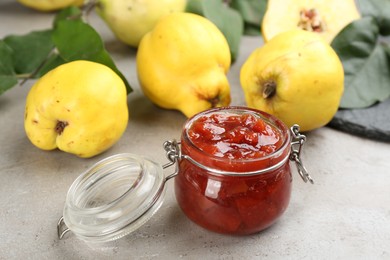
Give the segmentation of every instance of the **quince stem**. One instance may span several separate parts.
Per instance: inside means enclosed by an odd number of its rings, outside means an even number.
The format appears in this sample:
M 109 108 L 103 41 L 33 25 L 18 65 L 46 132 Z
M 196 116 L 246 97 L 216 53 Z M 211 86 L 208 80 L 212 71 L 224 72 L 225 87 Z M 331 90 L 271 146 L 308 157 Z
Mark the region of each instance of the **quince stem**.
M 93 11 L 96 6 L 100 4 L 98 0 L 86 0 L 84 4 L 81 9 L 82 9 L 82 18 L 84 21 L 88 21 L 89 14 Z

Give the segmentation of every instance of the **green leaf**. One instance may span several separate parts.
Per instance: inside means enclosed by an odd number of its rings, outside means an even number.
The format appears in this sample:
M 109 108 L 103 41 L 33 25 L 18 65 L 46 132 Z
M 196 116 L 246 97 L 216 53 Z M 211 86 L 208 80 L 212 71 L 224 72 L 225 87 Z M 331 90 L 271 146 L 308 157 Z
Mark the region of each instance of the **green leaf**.
M 390 66 L 385 49 L 382 45 L 378 43 L 379 31 L 379 27 L 376 21 L 373 17 L 365 17 L 351 23 L 340 32 L 332 42 L 332 46 L 340 58 L 343 64 L 345 75 L 345 90 L 341 102 L 340 107 L 345 108 L 362 108 L 370 106 L 379 101 L 382 101 L 390 97 Z
M 12 56 L 13 52 L 12 50 L 4 41 L 0 40 L 0 95 L 12 87 L 17 84 L 18 81 L 13 68 Z
M 230 50 L 233 63 L 236 59 L 239 51 L 239 47 L 244 25 L 241 15 L 235 10 L 224 4 L 223 4 L 222 0 L 190 0 L 187 5 L 187 12 L 195 13 L 203 16 L 213 22 L 219 29 L 224 35 L 229 45 Z
M 364 16 L 370 16 L 374 17 L 377 21 L 377 23 L 379 26 L 379 30 L 381 35 L 390 35 L 390 1 L 388 0 L 356 0 L 357 4 L 358 7 L 363 17 Z
M 4 38 L 5 43 L 13 50 L 13 59 L 14 69 L 17 74 L 29 74 L 35 71 L 37 67 L 39 67 L 48 56 L 51 51 L 54 47 L 54 45 L 51 39 L 52 30 L 45 30 L 41 31 L 37 31 L 31 32 L 25 35 L 19 36 L 11 35 Z
M 100 52 L 104 49 L 104 45 L 99 36 L 94 29 L 90 26 L 78 20 L 64 20 L 58 22 L 57 26 L 53 34 L 53 40 L 60 54 L 64 59 L 68 61 L 72 61 L 78 59 L 90 59 Z
M 203 8 L 203 1 L 205 0 L 188 0 L 187 3 L 186 8 L 186 12 L 188 12 L 196 14 L 203 16 L 204 15 Z
M 128 94 L 132 91 L 131 87 L 123 74 L 119 72 L 108 52 L 105 50 L 103 42 L 98 34 L 94 29 L 94 28 L 78 19 L 74 20 L 68 19 L 63 20 L 58 20 L 53 33 L 53 40 L 56 46 L 60 56 L 64 61 L 68 62 L 76 60 L 87 60 L 101 63 L 113 69 L 123 80 L 126 86 Z
M 267 4 L 267 0 L 232 0 L 230 6 L 236 10 L 240 13 L 244 21 L 245 27 L 245 34 L 254 35 L 260 35 L 261 33 L 260 29 L 262 20 L 266 10 Z M 256 28 L 257 31 L 253 30 Z
M 387 55 L 387 56 L 390 64 L 390 43 L 384 44 L 386 43 L 383 43 L 383 47 Z

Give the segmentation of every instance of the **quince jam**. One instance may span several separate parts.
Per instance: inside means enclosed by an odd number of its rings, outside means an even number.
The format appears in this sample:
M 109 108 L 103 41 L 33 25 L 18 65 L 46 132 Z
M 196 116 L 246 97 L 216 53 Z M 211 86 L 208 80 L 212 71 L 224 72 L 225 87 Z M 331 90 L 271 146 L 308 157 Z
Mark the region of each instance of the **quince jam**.
M 179 162 L 179 172 L 175 179 L 175 192 L 178 203 L 184 213 L 193 221 L 206 229 L 220 233 L 240 235 L 256 233 L 270 226 L 281 216 L 288 206 L 291 192 L 292 178 L 288 160 L 290 152 L 291 137 L 288 128 L 278 119 L 263 112 L 242 107 L 229 107 L 212 109 L 201 113 L 188 120 L 183 129 L 181 140 L 181 148 L 182 158 Z

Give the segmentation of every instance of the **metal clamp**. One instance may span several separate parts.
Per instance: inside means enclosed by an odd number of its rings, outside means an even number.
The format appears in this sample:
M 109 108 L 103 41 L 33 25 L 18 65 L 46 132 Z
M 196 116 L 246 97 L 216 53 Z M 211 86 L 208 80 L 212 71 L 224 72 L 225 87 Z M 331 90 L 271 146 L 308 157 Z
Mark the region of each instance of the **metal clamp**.
M 305 182 L 309 181 L 312 185 L 314 182 L 310 175 L 304 166 L 302 162 L 301 156 L 301 152 L 303 145 L 306 140 L 306 136 L 301 134 L 299 131 L 300 129 L 299 125 L 296 124 L 291 127 L 291 131 L 293 136 L 293 139 L 291 143 L 291 149 L 290 160 L 295 162 L 297 169 L 297 170 L 299 174 L 303 180 Z
M 71 231 L 70 230 L 66 225 L 64 221 L 63 216 L 59 219 L 59 220 L 57 224 L 57 233 L 59 240 L 61 240 L 67 232 Z
M 163 164 L 163 169 L 165 169 L 173 165 L 175 165 L 175 169 L 174 173 L 171 174 L 166 177 L 165 180 L 166 181 L 178 175 L 178 163 L 179 159 L 183 156 L 181 154 L 180 143 L 175 140 L 168 140 L 170 141 L 165 141 L 163 145 L 164 149 L 166 152 L 166 156 L 167 158 L 170 162 L 164 165 Z

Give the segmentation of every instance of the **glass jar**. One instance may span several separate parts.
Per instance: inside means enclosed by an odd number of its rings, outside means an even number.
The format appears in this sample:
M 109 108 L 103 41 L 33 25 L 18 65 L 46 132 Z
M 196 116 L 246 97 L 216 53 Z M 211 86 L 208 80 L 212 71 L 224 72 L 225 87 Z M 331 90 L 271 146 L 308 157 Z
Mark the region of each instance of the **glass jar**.
M 221 233 L 239 235 L 256 233 L 270 226 L 281 216 L 288 206 L 291 193 L 292 179 L 289 160 L 295 161 L 299 173 L 305 182 L 312 180 L 303 165 L 300 156 L 302 146 L 306 137 L 300 134 L 298 125 L 293 126 L 290 132 L 286 125 L 275 117 L 260 111 L 243 107 L 227 107 L 207 110 L 189 119 L 184 126 L 180 143 L 174 140 L 164 142 L 164 148 L 169 162 L 163 166 L 144 157 L 128 153 L 115 155 L 98 162 L 76 179 L 68 191 L 62 216 L 57 225 L 58 236 L 60 240 L 69 230 L 79 238 L 88 242 L 106 242 L 118 239 L 134 231 L 147 221 L 160 207 L 164 198 L 166 182 L 174 177 L 174 188 L 178 204 L 186 216 L 197 224 L 209 230 Z M 223 116 L 234 122 L 238 132 L 225 138 L 223 143 L 215 140 L 222 150 L 231 152 L 227 158 L 209 150 L 212 146 L 206 141 L 205 134 L 193 131 L 202 118 L 219 118 Z M 227 131 L 227 120 L 223 124 L 217 120 L 213 126 L 211 139 L 220 138 L 222 133 Z M 242 126 L 251 128 L 253 119 L 259 122 L 260 128 L 246 136 L 240 147 L 237 141 L 237 133 L 249 134 Z M 246 153 L 252 149 L 247 143 L 254 141 L 258 142 L 256 153 Z M 175 166 L 173 174 L 165 176 L 163 169 Z M 200 137 L 195 143 L 194 134 Z M 263 131 L 263 136 L 255 131 Z M 239 155 L 235 154 L 236 150 L 240 151 Z M 243 149 L 233 149 L 235 146 Z
M 209 230 L 221 233 L 240 235 L 256 233 L 270 226 L 281 216 L 288 206 L 291 192 L 292 178 L 289 162 L 291 137 L 289 129 L 278 119 L 266 113 L 246 108 L 234 107 L 230 108 L 218 108 L 201 113 L 190 119 L 183 128 L 181 140 L 181 151 L 183 159 L 179 161 L 179 172 L 175 179 L 175 194 L 180 207 L 187 217 L 199 225 Z M 224 115 L 237 120 L 238 127 L 244 124 L 240 118 L 250 115 L 263 122 L 278 134 L 279 146 L 275 151 L 260 157 L 255 158 L 240 155 L 238 159 L 234 156 L 224 157 L 213 155 L 205 151 L 192 141 L 189 133 L 190 129 L 199 126 L 193 125 L 200 121 L 215 115 Z M 242 140 L 244 145 L 248 145 L 246 140 Z M 217 129 L 225 134 L 225 130 Z M 212 139 L 219 139 L 213 135 Z M 227 142 L 233 141 L 230 137 Z M 215 143 L 220 144 L 220 140 Z M 246 134 L 245 130 L 240 129 Z

